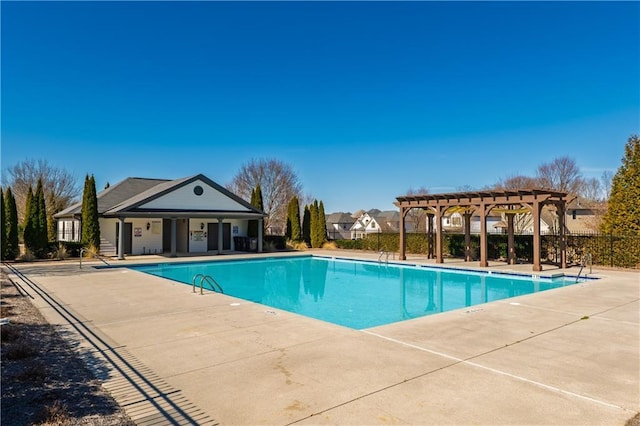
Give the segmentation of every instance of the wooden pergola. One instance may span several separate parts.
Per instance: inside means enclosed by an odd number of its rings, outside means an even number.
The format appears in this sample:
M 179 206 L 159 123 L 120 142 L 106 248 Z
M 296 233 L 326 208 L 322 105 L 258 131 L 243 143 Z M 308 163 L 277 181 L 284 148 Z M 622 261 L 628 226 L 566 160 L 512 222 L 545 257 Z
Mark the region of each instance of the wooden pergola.
M 427 232 L 432 242 L 433 238 L 433 219 L 435 215 L 435 251 L 436 263 L 443 263 L 443 247 L 442 240 L 443 234 L 442 219 L 448 211 L 453 210 L 461 213 L 464 218 L 465 242 L 465 261 L 471 261 L 471 217 L 475 215 L 480 216 L 480 267 L 487 267 L 487 217 L 493 209 L 498 209 L 507 215 L 508 257 L 509 264 L 515 264 L 516 259 L 514 239 L 514 215 L 523 211 L 531 212 L 533 220 L 533 271 L 541 271 L 541 241 L 540 218 L 542 209 L 546 204 L 556 207 L 559 221 L 561 268 L 567 268 L 566 256 L 565 219 L 566 202 L 570 201 L 567 193 L 542 189 L 519 189 L 517 190 L 495 190 L 432 194 L 409 195 L 399 196 L 395 204 L 400 210 L 400 260 L 406 260 L 405 217 L 409 209 L 418 208 L 428 211 L 428 227 Z M 429 252 L 432 254 L 432 243 Z

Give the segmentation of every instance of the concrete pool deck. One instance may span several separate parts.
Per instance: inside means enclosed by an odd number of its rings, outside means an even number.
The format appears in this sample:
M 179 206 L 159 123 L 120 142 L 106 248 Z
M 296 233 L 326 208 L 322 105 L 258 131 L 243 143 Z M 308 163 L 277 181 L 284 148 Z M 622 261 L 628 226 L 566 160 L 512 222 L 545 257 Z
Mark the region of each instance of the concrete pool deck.
M 74 343 L 114 397 L 138 424 L 457 424 L 492 424 L 622 425 L 640 410 L 640 276 L 638 272 L 593 269 L 597 280 L 360 331 L 354 330 L 220 294 L 195 295 L 188 286 L 124 268 L 95 269 L 96 261 L 79 268 L 77 261 L 12 264 L 16 269 L 9 277 L 28 292 L 43 315 Z M 219 260 L 260 255 L 228 255 L 171 259 L 155 256 L 136 256 L 124 261 L 113 261 L 114 266 L 177 261 Z M 379 254 L 320 250 L 303 253 L 377 260 Z M 492 262 L 489 270 L 531 273 L 531 265 L 507 265 Z M 450 261 L 443 266 L 471 268 L 475 263 Z M 423 265 L 432 261 L 412 255 L 406 263 Z M 546 267 L 539 275 L 559 273 L 555 268 Z M 575 267 L 566 273 L 577 275 Z

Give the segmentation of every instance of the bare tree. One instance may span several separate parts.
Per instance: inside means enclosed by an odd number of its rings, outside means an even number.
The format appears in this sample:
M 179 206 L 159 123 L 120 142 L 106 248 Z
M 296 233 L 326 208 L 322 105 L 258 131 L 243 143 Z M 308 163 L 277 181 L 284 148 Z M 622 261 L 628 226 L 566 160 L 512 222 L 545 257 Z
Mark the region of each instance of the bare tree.
M 28 187 L 35 188 L 38 180 L 42 179 L 45 196 L 48 201 L 47 208 L 47 216 L 49 217 L 67 207 L 78 197 L 80 190 L 76 177 L 64 169 L 52 166 L 45 160 L 28 159 L 6 169 L 2 176 L 3 186 L 11 187 L 15 199 L 20 223 L 24 221 L 24 211 Z
M 426 224 L 427 212 L 420 208 L 412 208 L 407 212 L 406 217 L 408 222 L 412 224 L 413 230 L 415 232 L 426 232 Z M 408 195 L 425 195 L 429 193 L 428 189 L 424 187 L 421 187 L 417 189 L 410 188 L 406 193 Z
M 566 192 L 572 194 L 580 194 L 583 189 L 584 181 L 579 168 L 574 159 L 566 156 L 554 159 L 551 163 L 542 164 L 538 167 L 537 174 L 537 178 L 540 185 L 545 188 L 557 191 Z
M 302 187 L 297 176 L 290 165 L 275 159 L 254 159 L 242 166 L 240 170 L 233 179 L 231 183 L 227 184 L 227 188 L 245 200 L 250 200 L 252 190 L 260 183 L 263 198 L 264 210 L 267 215 L 265 219 L 265 228 L 272 233 L 284 232 L 286 222 L 287 206 L 293 196 L 301 197 Z
M 609 199 L 611 192 L 612 182 L 614 174 L 610 171 L 604 171 L 601 176 L 601 183 L 603 194 L 603 198 L 605 201 Z
M 539 185 L 538 180 L 534 178 L 522 175 L 510 175 L 503 179 L 500 179 L 496 184 L 494 189 L 505 190 L 528 189 L 533 188 Z
M 590 202 L 595 202 L 600 201 L 603 194 L 602 185 L 601 181 L 596 178 L 590 178 L 585 180 L 581 193 L 582 197 L 586 200 Z

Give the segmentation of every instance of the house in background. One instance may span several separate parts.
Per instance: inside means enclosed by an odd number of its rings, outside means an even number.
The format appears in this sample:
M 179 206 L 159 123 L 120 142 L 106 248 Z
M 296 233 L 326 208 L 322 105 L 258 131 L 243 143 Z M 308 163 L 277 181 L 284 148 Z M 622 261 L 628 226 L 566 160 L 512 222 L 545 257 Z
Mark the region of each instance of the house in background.
M 263 221 L 264 213 L 205 176 L 200 174 L 176 180 L 129 178 L 104 190 L 97 195 L 101 242 L 100 251 L 102 255 L 123 258 L 125 254 L 156 254 L 167 253 L 174 256 L 178 253 L 199 253 L 216 252 L 221 255 L 224 251 L 246 250 L 246 239 L 249 220 Z M 53 216 L 57 221 L 58 239 L 62 241 L 80 241 L 81 203 L 77 203 Z M 262 235 L 258 235 L 255 249 L 262 252 Z M 257 226 L 260 233 L 263 226 Z
M 382 233 L 395 233 L 399 232 L 399 212 L 394 210 L 392 211 L 381 211 L 377 209 L 372 209 L 368 211 L 360 210 L 353 215 L 357 217 L 350 227 L 351 239 L 360 239 L 369 234 Z
M 582 197 L 578 197 L 567 204 L 565 222 L 565 226 L 570 233 L 591 233 L 598 232 L 607 206 L 606 202 L 595 202 L 586 200 Z
M 326 229 L 328 238 L 333 240 L 340 239 L 351 239 L 350 227 L 353 225 L 354 219 L 351 214 L 352 213 L 337 212 L 326 215 Z

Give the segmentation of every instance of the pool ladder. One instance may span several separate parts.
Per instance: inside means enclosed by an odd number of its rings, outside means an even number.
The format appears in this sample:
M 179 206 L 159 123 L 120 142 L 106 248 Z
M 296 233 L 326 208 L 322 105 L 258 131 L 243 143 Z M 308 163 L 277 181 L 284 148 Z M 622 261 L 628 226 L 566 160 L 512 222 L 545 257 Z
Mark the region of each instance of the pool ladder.
M 209 275 L 199 273 L 199 274 L 195 275 L 192 281 L 193 288 L 193 292 L 196 293 L 196 280 L 199 279 L 200 293 L 202 296 L 203 292 L 203 288 L 205 283 L 209 284 L 212 291 L 224 294 L 224 292 L 221 286 L 214 278 Z
M 592 257 L 591 253 L 587 253 L 583 258 L 579 272 L 576 278 L 576 283 L 577 283 L 584 267 L 585 267 L 588 261 L 589 264 L 589 274 L 592 274 Z
M 388 262 L 389 255 L 390 253 L 384 250 L 381 250 L 378 259 L 379 264 L 380 263 L 383 255 L 385 256 L 385 263 L 389 263 Z

